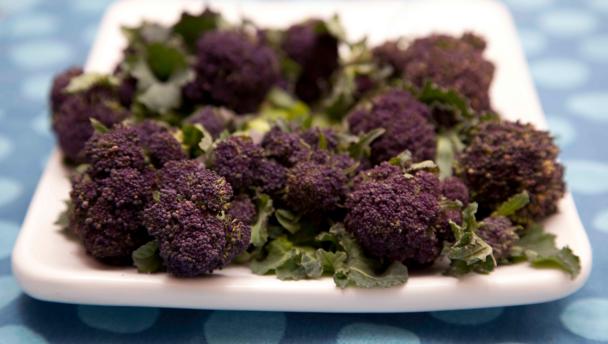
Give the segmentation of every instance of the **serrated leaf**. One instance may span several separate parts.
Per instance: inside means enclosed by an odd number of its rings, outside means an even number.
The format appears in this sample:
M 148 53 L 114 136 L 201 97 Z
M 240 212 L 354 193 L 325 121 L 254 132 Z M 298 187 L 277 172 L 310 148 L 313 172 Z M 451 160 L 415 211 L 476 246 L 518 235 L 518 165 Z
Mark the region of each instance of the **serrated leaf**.
M 221 19 L 222 21 L 221 15 L 206 8 L 203 12 L 197 15 L 192 15 L 184 11 L 179 19 L 172 28 L 173 32 L 180 36 L 191 51 L 195 51 L 198 40 L 204 33 L 215 30 L 220 26 Z
M 160 271 L 162 268 L 162 259 L 160 258 L 159 251 L 158 243 L 154 240 L 153 240 L 141 246 L 132 253 L 132 258 L 134 265 L 140 273 L 152 273 Z
M 259 194 L 257 197 L 257 218 L 255 223 L 251 228 L 251 243 L 256 247 L 261 247 L 265 245 L 268 239 L 268 221 L 270 217 L 274 213 L 273 202 L 271 197 L 265 194 Z
M 268 255 L 262 260 L 253 260 L 250 265 L 252 272 L 256 274 L 263 275 L 275 270 L 292 258 L 295 252 L 291 251 L 293 245 L 284 235 L 271 241 L 267 247 Z
M 524 207 L 530 202 L 530 198 L 528 192 L 524 190 L 524 191 L 515 195 L 511 197 L 506 201 L 504 202 L 494 211 L 492 216 L 501 216 L 508 217 L 514 215 L 518 211 Z
M 377 128 L 359 136 L 354 143 L 352 143 L 348 149 L 349 153 L 352 158 L 356 160 L 360 160 L 364 158 L 369 158 L 371 151 L 370 147 L 373 142 L 385 133 L 385 129 L 381 128 Z
M 299 221 L 300 221 L 300 217 L 288 210 L 284 209 L 277 209 L 275 212 L 275 217 L 281 226 L 289 232 L 293 234 L 299 231 L 301 227 Z
M 516 260 L 527 259 L 533 267 L 542 268 L 557 268 L 569 273 L 572 278 L 576 277 L 581 271 L 580 259 L 569 247 L 557 248 L 555 235 L 544 232 L 540 225 L 532 225 L 513 248 L 511 254 L 511 259 Z

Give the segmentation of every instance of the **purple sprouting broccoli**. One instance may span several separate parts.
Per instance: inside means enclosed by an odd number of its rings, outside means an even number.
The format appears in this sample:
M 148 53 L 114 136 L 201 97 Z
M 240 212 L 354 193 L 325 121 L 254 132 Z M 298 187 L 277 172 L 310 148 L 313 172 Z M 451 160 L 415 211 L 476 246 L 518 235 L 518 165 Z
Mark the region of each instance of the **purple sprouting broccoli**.
M 55 77 L 51 91 L 52 127 L 57 137 L 58 143 L 66 158 L 73 162 L 79 163 L 83 162 L 82 148 L 94 132 L 90 119 L 94 119 L 109 128 L 122 121 L 129 116 L 129 112 L 120 105 L 115 87 L 108 82 L 101 81 L 79 90 L 68 90 L 71 81 L 78 77 L 84 77 L 78 69 L 71 69 Z
M 179 277 L 194 277 L 209 273 L 226 265 L 247 248 L 250 238 L 250 228 L 241 221 L 232 217 L 229 213 L 232 189 L 225 179 L 205 167 L 197 160 L 170 161 L 159 172 L 159 192 L 144 212 L 144 222 L 149 232 L 159 242 L 159 253 L 168 272 Z
M 141 145 L 143 146 L 150 162 L 157 168 L 161 167 L 167 162 L 175 160 L 182 160 L 187 157 L 180 144 L 173 135 L 172 131 L 164 125 L 151 120 L 146 120 L 132 126 L 138 134 Z
M 338 146 L 338 134 L 334 130 L 330 128 L 325 128 L 314 127 L 307 129 L 300 132 L 300 136 L 308 145 L 314 149 L 326 149 L 331 151 L 335 150 Z M 325 141 L 326 148 L 320 147 L 321 141 L 321 136 Z
M 277 161 L 285 166 L 290 167 L 297 163 L 299 155 L 311 149 L 298 133 L 284 130 L 278 126 L 274 126 L 264 136 L 260 145 L 264 148 L 264 153 L 266 157 L 273 159 Z
M 58 111 L 62 103 L 68 98 L 69 98 L 69 94 L 64 91 L 68 86 L 73 78 L 82 75 L 84 72 L 81 67 L 72 67 L 59 74 L 54 77 L 51 89 L 50 96 L 50 103 L 52 111 L 54 112 Z
M 389 66 L 392 70 L 392 76 L 401 76 L 406 62 L 405 50 L 400 44 L 399 40 L 389 40 L 378 46 L 372 49 L 372 54 L 374 61 L 378 64 L 382 66 Z
M 250 137 L 242 136 L 233 136 L 220 141 L 213 152 L 212 169 L 225 178 L 230 183 L 234 190 L 245 192 L 249 191 L 253 188 L 258 188 L 263 192 L 273 195 L 275 195 L 282 191 L 285 183 L 286 168 L 280 164 L 273 160 L 265 157 L 264 151 L 261 146 L 254 143 Z
M 458 175 L 468 186 L 473 200 L 479 204 L 481 215 L 487 215 L 513 195 L 525 191 L 529 193 L 530 203 L 515 214 L 523 220 L 539 220 L 557 211 L 557 202 L 565 194 L 564 168 L 557 160 L 559 149 L 548 132 L 535 129 L 532 125 L 518 122 L 503 121 L 501 122 L 484 122 L 475 129 L 471 141 L 459 156 L 456 170 Z
M 317 100 L 330 89 L 330 78 L 339 66 L 338 53 L 338 38 L 326 29 L 324 22 L 318 19 L 311 19 L 304 22 L 293 25 L 286 30 L 284 36 L 281 46 L 287 57 L 294 61 L 300 66 L 301 70 L 295 85 L 295 93 L 303 102 L 311 103 Z
M 185 159 L 185 155 L 178 141 L 173 137 L 168 129 L 161 125 L 150 121 L 146 121 L 132 125 L 124 125 L 116 126 L 106 133 L 95 133 L 86 144 L 84 150 L 85 161 L 91 165 L 87 172 L 95 177 L 108 175 L 113 169 L 132 168 L 142 171 L 154 167 L 158 168 L 168 161 Z
M 438 230 L 438 236 L 445 241 L 452 242 L 454 238 L 453 232 L 449 223 L 451 221 L 461 226 L 463 220 L 462 211 L 469 203 L 469 190 L 462 180 L 453 176 L 447 178 L 441 182 L 441 191 L 443 198 L 441 216 L 444 217 L 442 221 L 443 225 L 439 225 Z
M 492 111 L 489 94 L 490 86 L 493 78 L 494 70 L 494 65 L 483 57 L 485 43 L 482 38 L 468 32 L 459 38 L 446 35 L 434 35 L 414 40 L 406 50 L 403 71 L 404 77 L 419 87 L 423 86 L 429 80 L 442 87 L 456 91 L 468 99 L 472 108 L 479 112 Z
M 469 191 L 466 185 L 462 180 L 457 177 L 451 176 L 442 181 L 441 186 L 441 191 L 443 196 L 447 199 L 454 201 L 460 201 L 465 208 L 469 201 Z
M 223 131 L 229 130 L 231 121 L 234 114 L 226 109 L 209 106 L 205 106 L 196 111 L 196 112 L 186 119 L 186 123 L 193 124 L 199 124 L 203 126 L 207 132 L 209 132 L 214 139 L 218 138 Z
M 247 225 L 251 225 L 255 222 L 257 213 L 255 205 L 249 196 L 245 194 L 241 194 L 234 198 L 234 200 L 230 203 L 230 207 L 228 211 L 228 215 L 243 222 L 243 223 Z
M 143 173 L 136 169 L 126 167 L 112 170 L 107 176 L 94 179 L 87 174 L 74 177 L 72 181 L 72 189 L 70 196 L 72 206 L 69 218 L 69 228 L 80 239 L 88 254 L 104 262 L 114 264 L 130 264 L 131 252 L 150 240 L 149 236 L 143 223 L 142 212 L 146 205 L 152 197 L 153 177 L 150 173 Z
M 241 32 L 231 31 L 215 31 L 204 34 L 198 42 L 197 59 L 195 65 L 196 79 L 184 87 L 184 97 L 193 104 L 210 104 L 225 106 L 239 114 L 252 112 L 256 111 L 270 89 L 275 85 L 279 78 L 279 66 L 277 58 L 273 50 Z
M 409 92 L 398 90 L 390 90 L 373 98 L 369 107 L 361 106 L 352 111 L 347 118 L 350 130 L 353 134 L 362 134 L 378 128 L 385 128 L 385 133 L 371 144 L 371 162 L 377 164 L 396 156 L 405 150 L 409 150 L 414 160 L 419 161 L 433 159 L 435 155 L 436 145 L 436 138 L 434 129 L 429 120 L 429 110 L 427 106 L 419 102 Z
M 519 227 L 513 224 L 507 217 L 501 216 L 492 216 L 483 220 L 479 225 L 476 234 L 492 247 L 493 255 L 496 260 L 501 260 L 509 257 L 511 249 L 519 239 L 517 232 Z
M 345 220 L 345 227 L 369 255 L 379 259 L 403 262 L 410 267 L 430 265 L 439 255 L 441 250 L 441 242 L 436 233 L 438 223 L 441 219 L 441 192 L 439 180 L 434 174 L 422 171 L 406 175 L 402 169 L 385 162 L 370 170 L 361 172 L 355 179 L 353 189 L 349 194 L 346 202 L 347 214 Z

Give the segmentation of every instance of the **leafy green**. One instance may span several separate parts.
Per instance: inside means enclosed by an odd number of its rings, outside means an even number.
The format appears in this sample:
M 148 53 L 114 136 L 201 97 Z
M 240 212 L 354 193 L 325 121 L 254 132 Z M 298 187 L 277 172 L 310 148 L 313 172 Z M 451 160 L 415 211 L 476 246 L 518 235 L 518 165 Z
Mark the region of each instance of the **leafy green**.
M 272 198 L 265 194 L 259 194 L 257 197 L 257 218 L 255 223 L 251 227 L 251 243 L 256 247 L 262 247 L 267 242 L 269 233 L 268 230 L 268 221 L 274 212 L 273 203 Z
M 378 262 L 365 256 L 362 250 L 353 237 L 349 235 L 341 224 L 337 224 L 330 229 L 330 233 L 335 236 L 340 246 L 347 256 L 346 261 L 338 260 L 333 261 L 339 264 L 334 265 L 334 281 L 337 286 L 341 288 L 345 288 L 351 286 L 363 288 L 385 288 L 403 284 L 407 281 L 408 275 L 407 267 L 399 262 L 394 262 L 384 269 Z
M 457 134 L 455 130 L 448 130 L 439 133 L 437 136 L 437 147 L 435 160 L 440 171 L 439 176 L 442 179 L 449 177 L 453 174 L 453 169 L 457 154 L 463 150 L 464 146 Z
M 89 89 L 94 86 L 117 86 L 118 82 L 117 78 L 111 75 L 104 74 L 92 72 L 88 72 L 71 78 L 69 83 L 65 88 L 64 92 L 69 93 L 76 93 L 88 90 Z
M 475 217 L 477 207 L 477 203 L 470 203 L 463 211 L 463 225 L 458 225 L 450 220 L 450 225 L 455 237 L 455 242 L 445 248 L 445 253 L 450 262 L 450 266 L 446 273 L 453 276 L 458 276 L 466 274 L 470 272 L 484 273 L 485 274 L 491 272 L 496 267 L 496 262 L 492 254 L 492 247 L 477 235 L 476 231 L 479 225 Z
M 350 139 L 351 143 L 348 147 L 348 151 L 351 157 L 356 160 L 360 160 L 364 158 L 369 158 L 371 151 L 371 143 L 384 134 L 385 130 L 382 128 L 377 128 L 359 136 L 352 139 Z
M 532 225 L 514 246 L 511 252 L 511 259 L 514 261 L 528 260 L 533 267 L 540 268 L 553 268 L 560 269 L 568 273 L 573 278 L 579 274 L 581 269 L 580 260 L 569 247 L 557 248 L 555 235 L 544 232 L 540 225 Z
M 212 135 L 200 124 L 186 124 L 182 125 L 181 130 L 176 133 L 176 139 L 181 143 L 184 150 L 192 157 L 198 157 L 202 155 L 205 155 L 210 152 L 213 146 L 214 142 Z
M 274 87 L 268 94 L 260 112 L 260 118 L 269 121 L 281 121 L 290 122 L 294 121 L 299 123 L 302 127 L 306 128 L 310 126 L 312 119 L 310 108 L 304 103 L 294 98 L 288 92 Z
M 467 100 L 455 91 L 443 88 L 431 82 L 428 82 L 423 85 L 418 94 L 418 99 L 422 102 L 428 105 L 433 109 L 437 109 L 441 113 L 450 113 L 459 121 L 475 118 L 476 117 L 474 112 L 470 107 Z
M 511 197 L 503 203 L 493 212 L 492 216 L 503 216 L 508 217 L 513 215 L 519 210 L 526 206 L 530 201 L 529 195 L 527 191 L 522 192 L 517 194 Z
M 286 209 L 277 209 L 275 212 L 275 216 L 280 225 L 284 228 L 289 232 L 293 234 L 299 231 L 301 227 L 299 222 L 300 218 L 299 216 Z
M 160 271 L 162 268 L 162 260 L 159 255 L 159 251 L 158 244 L 155 240 L 152 240 L 132 252 L 132 259 L 135 266 L 140 273 L 152 273 Z
M 146 62 L 154 76 L 161 82 L 167 82 L 174 74 L 186 69 L 188 65 L 186 56 L 183 52 L 176 48 L 164 43 L 152 43 L 147 45 L 145 50 Z
M 109 131 L 109 128 L 106 126 L 101 122 L 95 118 L 91 117 L 90 116 L 89 120 L 95 132 L 101 134 L 105 133 Z
M 192 15 L 186 12 L 183 12 L 179 20 L 172 27 L 173 32 L 180 35 L 190 51 L 194 51 L 199 37 L 206 32 L 212 31 L 220 27 L 222 20 L 221 15 L 208 9 L 197 15 Z

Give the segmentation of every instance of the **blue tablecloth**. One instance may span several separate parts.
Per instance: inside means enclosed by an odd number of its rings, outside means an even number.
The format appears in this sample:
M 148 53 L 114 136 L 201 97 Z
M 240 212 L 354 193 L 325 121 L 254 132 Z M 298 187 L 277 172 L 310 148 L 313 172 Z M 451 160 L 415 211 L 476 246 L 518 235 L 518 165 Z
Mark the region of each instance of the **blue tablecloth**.
M 379 315 L 236 312 L 81 306 L 41 302 L 24 295 L 17 286 L 10 270 L 10 252 L 40 174 L 54 142 L 49 127 L 46 98 L 52 74 L 67 66 L 84 62 L 107 1 L 77 0 L 0 0 L 0 343 L 169 342 L 239 343 L 244 342 L 276 343 L 283 342 L 369 343 L 494 342 L 608 342 L 608 251 L 604 246 L 608 241 L 608 151 L 606 138 L 608 131 L 608 1 L 512 0 L 506 2 L 512 11 L 552 130 L 563 150 L 562 158 L 567 167 L 567 179 L 594 248 L 594 270 L 587 285 L 573 296 L 547 304 L 464 311 Z

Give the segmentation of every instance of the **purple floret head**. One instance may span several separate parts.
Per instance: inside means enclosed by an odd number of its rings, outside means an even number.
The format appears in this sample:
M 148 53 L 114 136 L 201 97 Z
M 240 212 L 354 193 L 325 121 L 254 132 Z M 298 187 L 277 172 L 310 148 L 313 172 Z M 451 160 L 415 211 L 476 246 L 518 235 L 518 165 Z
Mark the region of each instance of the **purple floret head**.
M 228 211 L 228 215 L 241 221 L 245 224 L 249 225 L 253 224 L 256 218 L 256 207 L 250 197 L 245 194 L 242 194 L 234 198 L 231 203 Z
M 518 122 L 501 121 L 503 122 L 485 122 L 476 128 L 470 143 L 460 155 L 456 170 L 459 176 L 467 185 L 471 193 L 471 198 L 478 203 L 482 214 L 488 214 L 513 195 L 526 191 L 530 196 L 530 203 L 517 213 L 518 217 L 539 220 L 557 211 L 557 203 L 565 194 L 564 167 L 557 159 L 559 150 L 548 132 L 535 129 L 532 125 Z
M 387 66 L 391 68 L 393 76 L 400 76 L 403 72 L 406 60 L 405 51 L 400 45 L 400 42 L 395 40 L 390 40 L 372 49 L 373 58 L 375 62 L 382 66 Z
M 517 232 L 518 227 L 512 224 L 512 223 L 508 218 L 501 216 L 493 216 L 483 220 L 476 232 L 482 239 L 492 247 L 495 259 L 500 260 L 508 257 L 513 246 L 519 239 Z
M 441 191 L 443 196 L 449 200 L 456 201 L 460 201 L 464 207 L 469 203 L 469 192 L 468 188 L 464 182 L 460 178 L 452 176 L 447 178 L 441 182 Z
M 354 182 L 353 191 L 349 193 L 346 204 L 348 212 L 345 219 L 345 228 L 351 233 L 366 252 L 375 258 L 403 262 L 412 267 L 429 265 L 440 255 L 441 243 L 434 228 L 440 219 L 440 188 L 439 181 L 435 175 L 421 170 L 413 176 L 405 176 L 400 168 L 384 163 L 371 170 L 361 172 Z
M 152 178 L 132 168 L 113 169 L 107 177 L 92 179 L 87 175 L 78 176 L 73 179 L 70 197 L 73 208 L 70 215 L 70 228 L 81 240 L 88 254 L 105 262 L 117 264 L 128 264 L 133 250 L 150 240 L 149 236 L 143 224 L 142 212 L 152 196 Z
M 132 168 L 141 171 L 145 170 L 147 165 L 144 148 L 143 148 L 136 128 L 125 126 L 118 126 L 107 132 L 103 133 L 95 133 L 86 144 L 84 150 L 86 162 L 91 164 L 87 172 L 96 177 L 105 176 L 110 174 L 113 169 Z
M 391 90 L 373 98 L 369 107 L 360 106 L 351 112 L 347 118 L 350 130 L 353 134 L 362 134 L 378 128 L 384 128 L 386 132 L 371 144 L 371 162 L 377 164 L 396 156 L 405 150 L 409 150 L 415 161 L 434 159 L 436 147 L 436 138 L 434 129 L 428 119 L 430 109 L 418 101 L 408 92 L 397 90 Z
M 139 135 L 140 143 L 144 148 L 150 161 L 155 167 L 160 168 L 169 161 L 186 159 L 186 155 L 180 144 L 167 127 L 151 120 L 146 120 L 133 126 Z
M 263 151 L 261 147 L 253 142 L 250 137 L 240 136 L 232 136 L 220 142 L 215 149 L 213 159 L 213 170 L 225 178 L 235 190 L 243 190 L 255 185 L 256 176 L 256 170 L 259 160 L 263 159 Z
M 50 103 L 52 111 L 54 112 L 58 111 L 61 105 L 69 96 L 65 91 L 66 88 L 74 77 L 79 76 L 83 74 L 83 69 L 80 67 L 72 67 L 59 74 L 54 77 L 51 89 L 50 96 Z
M 287 56 L 301 66 L 301 72 L 295 86 L 295 94 L 304 101 L 309 103 L 318 100 L 329 87 L 329 79 L 337 68 L 339 64 L 338 57 L 338 39 L 326 30 L 319 30 L 324 25 L 322 21 L 318 19 L 312 19 L 301 23 L 293 25 L 286 30 L 281 47 Z
M 231 31 L 215 31 L 204 34 L 198 42 L 196 61 L 195 66 L 196 78 L 184 88 L 184 95 L 191 103 L 198 104 L 204 103 L 228 107 L 238 113 L 246 113 L 256 111 L 270 89 L 275 85 L 279 78 L 279 66 L 277 58 L 273 50 L 241 32 Z
M 194 114 L 187 118 L 186 122 L 190 124 L 200 124 L 209 132 L 214 139 L 218 138 L 222 132 L 229 129 L 229 123 L 233 114 L 227 110 L 220 108 L 210 106 L 206 106 L 194 112 Z
M 255 167 L 254 185 L 260 188 L 260 190 L 264 193 L 275 196 L 280 194 L 283 190 L 285 186 L 286 180 L 287 168 L 273 160 L 269 159 L 261 159 L 256 162 Z
M 288 167 L 293 166 L 298 161 L 300 154 L 307 152 L 310 148 L 298 133 L 294 132 L 289 132 L 284 130 L 278 126 L 274 126 L 264 136 L 260 145 L 264 148 L 264 153 L 266 157 L 273 159 Z

